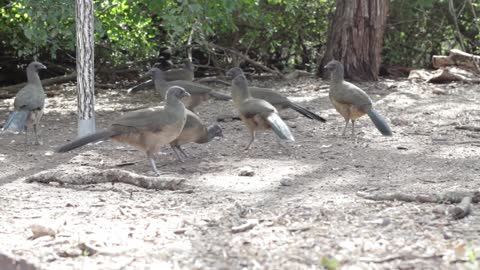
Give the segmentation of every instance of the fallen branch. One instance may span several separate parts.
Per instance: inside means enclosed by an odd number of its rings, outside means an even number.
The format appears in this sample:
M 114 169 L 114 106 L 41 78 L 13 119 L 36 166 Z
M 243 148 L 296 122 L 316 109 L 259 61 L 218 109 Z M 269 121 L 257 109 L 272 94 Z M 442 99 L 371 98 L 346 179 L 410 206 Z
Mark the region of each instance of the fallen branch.
M 248 57 L 248 56 L 241 53 L 235 50 L 211 43 L 209 43 L 208 46 L 214 49 L 219 49 L 225 51 L 227 51 L 243 59 L 247 62 L 258 68 L 270 73 L 276 74 L 278 76 L 284 79 L 285 79 L 285 75 L 278 71 L 279 70 L 272 69 Z
M 76 72 L 73 72 L 73 73 L 50 78 L 42 80 L 41 80 L 43 87 L 48 86 L 53 84 L 57 84 L 64 83 L 76 80 Z M 21 84 L 17 84 L 4 87 L 0 88 L 0 92 L 2 93 L 9 92 L 14 92 L 15 95 L 20 89 L 26 85 L 26 83 L 19 83 Z
M 24 180 L 28 183 L 37 182 L 47 184 L 51 182 L 55 182 L 60 184 L 83 185 L 106 183 L 124 183 L 148 189 L 165 190 L 176 190 L 181 188 L 185 180 L 176 178 L 165 179 L 161 179 L 158 177 L 146 176 L 123 170 L 117 169 L 113 169 L 101 170 L 97 168 L 88 166 L 62 166 L 51 170 L 44 171 L 28 177 Z
M 433 55 L 432 62 L 433 67 L 438 68 L 449 66 L 457 66 L 477 72 L 480 72 L 479 65 L 480 67 L 480 56 L 475 55 L 467 53 L 457 49 L 452 49 L 448 56 Z
M 464 125 L 460 126 L 455 126 L 455 129 L 462 130 L 466 130 L 471 131 L 480 132 L 480 127 L 476 126 Z
M 460 203 L 454 206 L 450 207 L 447 211 L 450 216 L 454 219 L 461 219 L 467 216 L 471 213 L 471 209 L 472 199 L 471 197 L 464 197 Z
M 246 223 L 236 226 L 232 227 L 231 230 L 232 233 L 236 233 L 245 232 L 252 229 L 257 225 L 258 225 L 258 220 L 256 219 L 251 219 L 246 222 Z
M 480 202 L 480 191 L 468 192 L 470 191 L 452 191 L 450 192 L 446 192 L 442 194 L 418 194 L 418 195 L 403 193 L 378 193 L 356 192 L 357 196 L 367 199 L 377 201 L 401 201 L 408 202 L 431 203 L 459 203 L 466 197 L 470 197 L 473 203 L 477 203 Z

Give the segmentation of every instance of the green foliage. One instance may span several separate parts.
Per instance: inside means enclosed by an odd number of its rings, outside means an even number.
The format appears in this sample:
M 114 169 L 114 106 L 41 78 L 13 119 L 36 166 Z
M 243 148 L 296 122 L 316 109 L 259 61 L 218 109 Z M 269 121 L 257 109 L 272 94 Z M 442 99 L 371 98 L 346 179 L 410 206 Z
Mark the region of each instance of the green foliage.
M 71 0 L 21 0 L 14 1 L 0 9 L 0 19 L 1 25 L 0 32 L 9 37 L 6 45 L 15 50 L 17 56 L 34 56 L 42 53 L 49 52 L 51 58 L 55 59 L 59 51 L 68 52 L 74 51 L 76 42 L 75 35 L 75 10 Z M 95 36 L 96 44 L 102 47 L 108 48 L 108 54 L 103 56 L 110 60 L 126 60 L 124 51 L 128 51 L 128 58 L 148 57 L 155 53 L 154 46 L 151 41 L 159 31 L 151 26 L 152 21 L 144 7 L 140 5 L 140 1 L 133 2 L 128 0 L 106 1 L 97 0 L 95 4 Z
M 151 59 L 157 56 L 161 48 L 168 47 L 175 48 L 174 53 L 184 58 L 186 45 L 192 32 L 193 43 L 200 47 L 206 59 L 211 52 L 201 45 L 211 42 L 236 49 L 259 61 L 282 68 L 300 67 L 313 69 L 315 60 L 323 54 L 327 40 L 329 23 L 332 19 L 336 1 L 327 0 L 120 0 L 95 0 L 95 36 L 97 61 L 116 64 L 134 60 Z M 460 30 L 453 25 L 453 18 L 449 11 L 448 0 L 391 0 L 390 15 L 384 43 L 384 63 L 422 66 L 429 65 L 432 54 L 445 54 L 450 48 L 457 48 L 462 44 L 468 52 L 480 53 L 480 1 L 454 0 Z M 0 54 L 22 57 L 62 58 L 75 54 L 75 19 L 74 0 L 13 0 L 0 8 Z
M 333 258 L 331 258 L 323 257 L 321 260 L 321 265 L 327 269 L 330 270 L 335 270 L 340 268 L 339 262 Z
M 383 62 L 389 64 L 397 64 L 407 66 L 429 66 L 432 56 L 438 54 L 447 54 L 450 49 L 456 48 L 461 49 L 460 42 L 464 44 L 466 52 L 476 53 L 480 53 L 480 20 L 476 19 L 468 3 L 464 1 L 453 0 L 456 9 L 457 19 L 460 26 L 461 38 L 458 37 L 458 32 L 454 25 L 454 17 L 449 11 L 448 0 L 391 0 L 390 14 L 386 31 L 383 54 Z M 480 5 L 473 0 L 473 9 L 480 16 Z
M 334 2 L 326 0 L 309 1 L 295 0 L 215 0 L 113 0 L 107 1 L 95 0 L 95 37 L 97 49 L 96 55 L 103 61 L 118 62 L 153 58 L 163 46 L 183 49 L 193 29 L 195 43 L 213 42 L 251 52 L 267 61 L 270 55 L 276 54 L 286 64 L 295 64 L 314 59 L 319 47 L 326 42 L 328 23 L 325 19 L 333 10 Z M 0 35 L 4 37 L 3 46 L 10 49 L 15 55 L 29 57 L 47 53 L 53 58 L 65 53 L 74 54 L 75 42 L 75 18 L 73 0 L 16 0 L 0 9 Z

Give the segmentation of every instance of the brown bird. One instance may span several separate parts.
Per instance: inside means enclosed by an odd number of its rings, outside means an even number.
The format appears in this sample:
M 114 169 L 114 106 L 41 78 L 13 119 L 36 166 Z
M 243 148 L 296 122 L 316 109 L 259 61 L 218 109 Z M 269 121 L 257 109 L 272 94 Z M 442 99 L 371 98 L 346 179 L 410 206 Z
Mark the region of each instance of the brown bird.
M 378 130 L 385 136 L 392 136 L 392 132 L 387 122 L 378 112 L 373 109 L 372 101 L 368 95 L 364 91 L 353 84 L 345 81 L 344 78 L 344 66 L 338 61 L 332 59 L 324 68 L 331 72 L 331 81 L 329 93 L 329 97 L 336 110 L 345 118 L 345 125 L 341 135 L 345 137 L 346 130 L 350 120 L 352 123 L 352 136 L 354 136 L 354 126 L 355 120 L 366 114 L 368 115 Z
M 27 84 L 16 94 L 14 102 L 14 112 L 12 112 L 4 125 L 3 125 L 2 130 L 12 132 L 21 132 L 25 131 L 25 143 L 28 143 L 27 131 L 33 129 L 35 137 L 35 144 L 40 144 L 38 138 L 37 129 L 39 122 L 42 118 L 45 101 L 45 94 L 38 73 L 40 70 L 47 69 L 44 65 L 38 62 L 31 62 L 27 68 Z
M 151 68 L 147 74 L 151 75 L 154 81 L 156 91 L 158 91 L 163 99 L 165 97 L 165 93 L 168 88 L 172 86 L 179 86 L 183 88 L 190 94 L 190 98 L 185 101 L 186 108 L 193 112 L 195 107 L 212 97 L 217 99 L 226 101 L 231 99 L 231 97 L 227 95 L 217 92 L 207 86 L 192 82 L 180 80 L 172 81 L 166 81 L 164 72 L 157 68 Z
M 173 81 L 177 80 L 192 81 L 194 80 L 194 68 L 192 63 L 189 59 L 185 59 L 182 68 L 176 69 L 171 69 L 164 72 L 166 81 Z M 146 81 L 127 90 L 128 93 L 134 93 L 146 89 L 155 88 L 154 83 L 152 78 Z M 156 65 L 153 66 L 156 67 Z
M 194 142 L 200 144 L 207 143 L 211 141 L 216 137 L 223 137 L 223 133 L 221 127 L 218 125 L 211 125 L 207 127 L 203 124 L 199 117 L 194 113 L 188 110 L 187 111 L 187 117 L 186 122 L 181 133 L 175 140 L 170 143 L 172 149 L 176 155 L 179 161 L 183 161 L 183 158 L 187 158 L 188 156 L 181 147 L 181 146 L 185 144 Z
M 324 118 L 305 108 L 291 101 L 286 97 L 269 88 L 264 88 L 249 86 L 249 90 L 251 94 L 254 98 L 264 99 L 271 104 L 279 111 L 286 109 L 292 109 L 296 111 L 306 117 L 310 119 L 315 120 L 322 122 L 327 122 Z M 244 75 L 242 69 L 238 67 L 234 67 L 227 71 L 226 76 L 227 78 L 232 79 L 239 75 Z
M 146 153 L 147 157 L 154 172 L 158 175 L 160 174 L 156 167 L 154 159 L 154 154 L 158 152 L 161 146 L 168 144 L 177 138 L 181 133 L 186 121 L 187 115 L 184 105 L 180 100 L 184 97 L 188 97 L 190 95 L 181 87 L 174 86 L 168 89 L 166 104 L 164 107 L 154 108 L 128 113 L 114 121 L 108 129 L 91 134 L 73 141 L 58 148 L 56 152 L 66 152 L 90 143 L 109 139 L 130 145 Z
M 235 106 L 239 110 L 240 117 L 249 130 L 251 137 L 250 141 L 246 148 L 247 151 L 255 139 L 256 131 L 259 130 L 265 130 L 272 129 L 280 140 L 294 141 L 294 138 L 288 127 L 279 116 L 277 111 L 273 105 L 262 99 L 252 97 L 248 88 L 247 80 L 244 75 L 239 75 L 232 80 L 231 91 Z

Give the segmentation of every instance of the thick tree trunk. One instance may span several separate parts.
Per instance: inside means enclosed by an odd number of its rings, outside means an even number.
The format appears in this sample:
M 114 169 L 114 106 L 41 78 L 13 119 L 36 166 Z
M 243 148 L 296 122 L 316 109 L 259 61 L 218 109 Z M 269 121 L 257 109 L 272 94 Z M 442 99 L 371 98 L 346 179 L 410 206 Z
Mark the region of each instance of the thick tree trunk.
M 94 90 L 94 22 L 94 15 L 93 0 L 76 0 L 76 54 L 77 76 L 78 110 L 78 135 L 83 136 L 95 132 L 95 124 L 94 103 L 95 99 Z
M 383 39 L 388 11 L 388 1 L 382 0 L 337 0 L 336 7 L 335 17 L 330 27 L 326 53 L 322 59 L 319 72 L 325 76 L 329 74 L 323 74 L 323 68 L 329 61 L 333 59 L 341 61 L 345 68 L 345 73 L 346 77 L 356 80 L 377 80 L 381 59 L 381 52 L 383 44 Z

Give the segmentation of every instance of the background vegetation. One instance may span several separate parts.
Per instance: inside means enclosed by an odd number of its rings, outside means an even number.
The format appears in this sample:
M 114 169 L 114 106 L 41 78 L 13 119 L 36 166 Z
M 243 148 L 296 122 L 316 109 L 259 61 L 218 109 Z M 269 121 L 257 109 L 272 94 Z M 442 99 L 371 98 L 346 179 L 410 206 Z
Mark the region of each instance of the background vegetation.
M 331 0 L 122 0 L 95 0 L 96 10 L 96 65 L 122 66 L 128 63 L 154 63 L 168 48 L 175 61 L 186 56 L 188 40 L 192 34 L 194 58 L 198 64 L 221 67 L 232 61 L 231 57 L 206 45 L 212 43 L 238 50 L 256 60 L 283 70 L 297 68 L 315 70 L 318 57 L 322 55 L 325 48 L 328 29 L 335 7 L 335 1 Z M 390 16 L 386 33 L 383 54 L 383 65 L 428 66 L 432 54 L 445 54 L 450 48 L 459 48 L 472 53 L 480 53 L 480 22 L 477 16 L 480 12 L 480 2 L 473 0 L 391 0 Z M 0 66 L 7 69 L 35 58 L 57 64 L 60 73 L 61 67 L 74 66 L 75 44 L 74 0 L 20 0 L 0 1 Z M 0 85 L 7 82 L 0 77 Z

